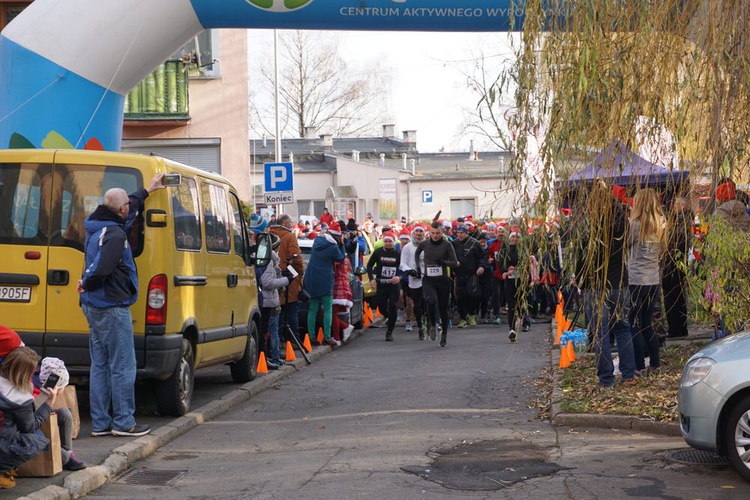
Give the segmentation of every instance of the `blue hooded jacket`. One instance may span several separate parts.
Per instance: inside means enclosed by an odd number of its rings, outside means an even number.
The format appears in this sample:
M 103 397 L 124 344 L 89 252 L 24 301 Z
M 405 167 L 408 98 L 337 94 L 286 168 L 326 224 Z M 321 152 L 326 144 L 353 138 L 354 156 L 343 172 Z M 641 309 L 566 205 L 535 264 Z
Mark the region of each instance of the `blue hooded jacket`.
M 311 297 L 320 297 L 333 294 L 334 280 L 334 262 L 342 262 L 346 257 L 343 245 L 338 245 L 330 241 L 324 236 L 317 236 L 314 241 L 309 263 L 304 275 L 304 289 L 309 293 Z
M 138 277 L 132 251 L 127 239 L 127 233 L 148 194 L 147 190 L 143 189 L 130 195 L 131 211 L 127 219 L 123 219 L 104 205 L 100 205 L 85 221 L 86 238 L 84 243 L 85 261 L 85 269 L 82 279 L 82 286 L 84 291 L 81 295 L 81 303 L 94 308 L 127 307 L 135 303 L 138 297 Z

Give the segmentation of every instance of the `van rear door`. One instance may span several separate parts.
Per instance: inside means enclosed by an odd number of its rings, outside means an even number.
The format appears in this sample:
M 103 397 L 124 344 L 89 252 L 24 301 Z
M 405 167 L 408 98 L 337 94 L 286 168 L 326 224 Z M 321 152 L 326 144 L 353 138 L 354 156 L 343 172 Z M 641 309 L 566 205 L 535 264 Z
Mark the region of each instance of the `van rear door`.
M 54 189 L 54 171 L 52 163 L 52 152 L 34 152 L 18 150 L 3 151 L 0 160 L 0 256 L 0 322 L 19 332 L 26 344 L 42 353 L 43 349 L 47 295 L 47 279 L 48 241 Z
M 84 157 L 73 151 L 58 151 L 55 157 L 55 201 L 52 209 L 51 228 L 47 275 L 47 294 L 45 355 L 63 358 L 68 366 L 85 367 L 90 365 L 88 338 L 88 323 L 81 310 L 77 284 L 82 274 L 84 266 L 85 219 L 104 201 L 104 193 L 111 188 L 118 187 L 131 194 L 142 186 L 142 173 L 134 168 L 106 164 L 105 156 L 89 155 Z M 139 249 L 133 248 L 135 254 Z

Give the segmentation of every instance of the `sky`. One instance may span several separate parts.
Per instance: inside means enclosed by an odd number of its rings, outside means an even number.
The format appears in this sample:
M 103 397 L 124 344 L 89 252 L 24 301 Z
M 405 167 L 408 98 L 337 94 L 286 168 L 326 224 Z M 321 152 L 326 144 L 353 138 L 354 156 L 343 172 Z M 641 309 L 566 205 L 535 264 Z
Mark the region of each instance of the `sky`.
M 498 74 L 503 64 L 512 59 L 513 51 L 509 44 L 509 34 L 476 33 L 358 32 L 333 32 L 338 37 L 340 54 L 351 71 L 367 71 L 376 64 L 384 74 L 388 87 L 388 107 L 399 138 L 404 130 L 417 130 L 417 149 L 423 153 L 443 151 L 470 151 L 470 141 L 474 138 L 476 150 L 497 149 L 478 134 L 467 132 L 463 126 L 467 117 L 467 111 L 476 107 L 477 95 L 472 92 L 467 76 L 475 65 L 476 55 L 483 52 L 494 67 L 493 72 Z M 250 30 L 249 35 L 249 51 L 251 78 L 254 64 L 261 58 L 272 56 L 272 30 Z

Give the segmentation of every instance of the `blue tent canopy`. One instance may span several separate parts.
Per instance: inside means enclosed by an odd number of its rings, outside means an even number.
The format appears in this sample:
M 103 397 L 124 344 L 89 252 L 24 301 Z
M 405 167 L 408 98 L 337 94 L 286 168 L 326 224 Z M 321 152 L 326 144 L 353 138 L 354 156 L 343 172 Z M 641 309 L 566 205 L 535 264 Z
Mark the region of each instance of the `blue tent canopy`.
M 623 186 L 641 186 L 660 187 L 677 186 L 688 179 L 688 171 L 674 171 L 650 162 L 633 151 L 628 149 L 623 143 L 615 142 L 608 146 L 591 162 L 568 178 L 567 182 L 571 187 L 590 182 L 600 177 L 609 184 L 615 184 Z

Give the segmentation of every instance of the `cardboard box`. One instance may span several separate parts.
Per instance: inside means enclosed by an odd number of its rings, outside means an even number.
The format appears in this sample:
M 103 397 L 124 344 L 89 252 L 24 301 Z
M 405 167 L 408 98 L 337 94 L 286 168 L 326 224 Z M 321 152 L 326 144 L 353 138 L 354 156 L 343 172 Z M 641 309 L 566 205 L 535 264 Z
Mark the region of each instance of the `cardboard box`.
M 17 475 L 20 477 L 50 477 L 62 472 L 62 461 L 59 432 L 57 418 L 57 414 L 51 413 L 49 419 L 39 428 L 50 441 L 50 443 L 46 450 L 41 452 L 36 456 L 19 467 Z
M 80 417 L 78 407 L 76 386 L 69 385 L 64 388 L 64 390 L 59 392 L 55 400 L 53 407 L 54 409 L 65 408 L 70 408 L 73 418 L 73 429 L 72 438 L 76 439 L 80 430 Z

